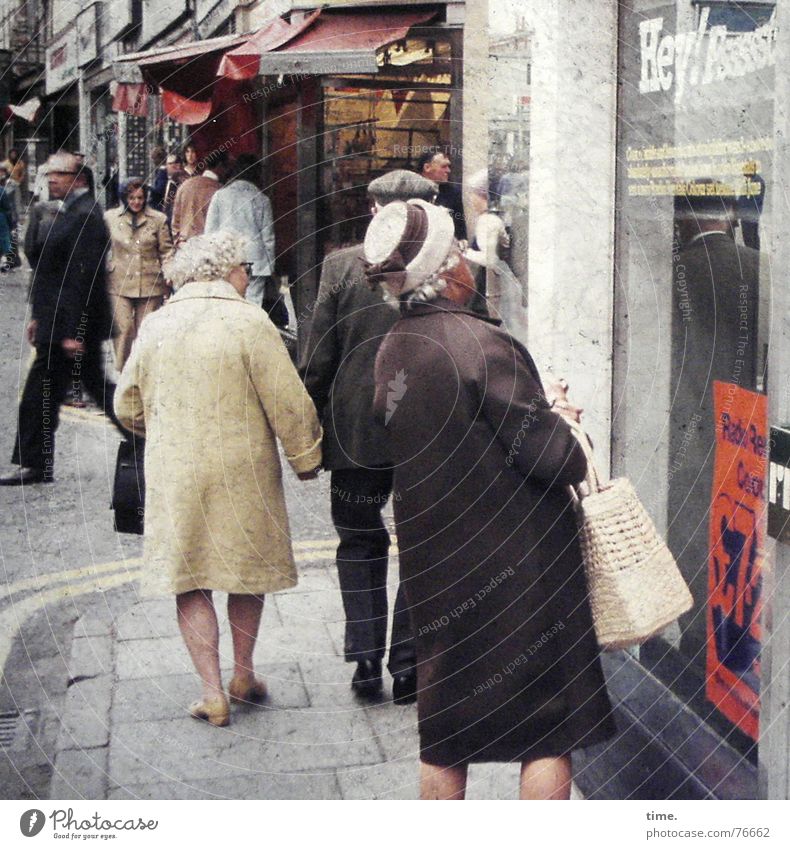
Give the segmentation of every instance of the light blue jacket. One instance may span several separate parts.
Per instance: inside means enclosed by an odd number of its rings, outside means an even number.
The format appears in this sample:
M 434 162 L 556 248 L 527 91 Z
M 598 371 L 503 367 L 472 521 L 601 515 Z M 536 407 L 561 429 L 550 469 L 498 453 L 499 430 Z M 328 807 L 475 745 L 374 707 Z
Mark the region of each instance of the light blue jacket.
M 247 261 L 253 263 L 252 275 L 257 276 L 273 275 L 274 271 L 275 249 L 275 238 L 271 203 L 265 194 L 249 181 L 238 178 L 213 194 L 208 210 L 204 233 L 209 233 L 224 229 L 236 231 L 249 239 Z

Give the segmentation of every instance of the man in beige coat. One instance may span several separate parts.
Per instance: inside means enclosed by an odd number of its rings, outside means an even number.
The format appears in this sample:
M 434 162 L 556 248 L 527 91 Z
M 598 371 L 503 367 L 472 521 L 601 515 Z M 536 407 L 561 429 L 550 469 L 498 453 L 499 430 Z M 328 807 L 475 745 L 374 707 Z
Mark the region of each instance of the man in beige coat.
M 142 181 L 132 180 L 125 188 L 123 205 L 105 212 L 105 222 L 110 233 L 111 255 L 108 267 L 108 287 L 113 304 L 116 367 L 120 371 L 127 359 L 142 322 L 151 313 L 160 307 L 171 288 L 162 273 L 162 265 L 173 249 L 166 215 L 149 207 L 146 203 Z
M 265 593 L 291 588 L 297 582 L 277 442 L 281 442 L 287 461 L 302 480 L 314 477 L 320 464 L 322 433 L 315 409 L 292 364 L 278 332 L 264 311 L 243 299 L 249 279 L 242 265 L 246 246 L 239 235 L 223 231 L 191 240 L 165 268 L 175 285 L 184 284 L 165 306 L 145 322 L 118 384 L 116 407 L 119 418 L 145 439 L 145 587 L 175 593 L 181 632 L 203 684 L 203 699 L 191 708 L 192 715 L 225 726 L 230 719 L 219 668 L 218 633 L 211 593 L 215 589 L 229 594 L 228 609 L 233 639 L 235 668 L 229 688 L 230 699 L 248 701 L 264 698 L 265 684 L 254 677 L 252 657 Z

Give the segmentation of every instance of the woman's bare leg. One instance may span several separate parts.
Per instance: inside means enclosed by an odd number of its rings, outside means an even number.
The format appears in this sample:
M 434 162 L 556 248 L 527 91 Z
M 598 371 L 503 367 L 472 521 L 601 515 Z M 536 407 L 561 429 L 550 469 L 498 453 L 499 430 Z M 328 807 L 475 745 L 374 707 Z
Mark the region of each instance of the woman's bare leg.
M 219 658 L 219 630 L 217 618 L 210 591 L 202 590 L 196 590 L 176 595 L 176 603 L 179 627 L 195 668 L 203 683 L 203 695 L 205 699 L 214 699 L 223 695 Z
M 241 682 L 252 683 L 254 676 L 253 655 L 261 619 L 264 601 L 264 596 L 229 594 L 228 599 L 228 615 L 232 637 L 234 656 L 234 676 Z
M 521 767 L 520 788 L 519 798 L 523 800 L 570 800 L 572 776 L 571 758 L 569 755 L 555 758 L 545 758 L 523 762 Z
M 468 768 L 466 764 L 447 767 L 433 765 L 420 761 L 420 799 L 425 800 L 463 800 L 465 796 Z

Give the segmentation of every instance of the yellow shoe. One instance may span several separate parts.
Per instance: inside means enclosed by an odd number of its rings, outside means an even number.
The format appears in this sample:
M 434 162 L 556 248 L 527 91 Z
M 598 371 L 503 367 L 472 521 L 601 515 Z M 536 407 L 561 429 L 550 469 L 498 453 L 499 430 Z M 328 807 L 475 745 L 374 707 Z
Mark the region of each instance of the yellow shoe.
M 211 724 L 218 727 L 223 727 L 228 725 L 230 720 L 230 708 L 228 700 L 225 696 L 219 696 L 211 699 L 202 699 L 192 703 L 189 707 L 189 711 L 192 717 L 206 721 Z
M 228 690 L 231 703 L 258 703 L 264 700 L 267 695 L 267 686 L 263 680 L 254 676 L 250 679 L 244 679 L 234 675 L 229 684 Z

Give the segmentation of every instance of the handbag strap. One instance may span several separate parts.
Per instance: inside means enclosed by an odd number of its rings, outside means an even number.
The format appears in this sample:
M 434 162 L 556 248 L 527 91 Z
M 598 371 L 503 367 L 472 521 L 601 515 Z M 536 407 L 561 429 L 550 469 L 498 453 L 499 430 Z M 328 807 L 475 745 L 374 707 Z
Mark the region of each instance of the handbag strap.
M 585 476 L 585 481 L 589 493 L 596 493 L 600 491 L 604 488 L 601 482 L 601 475 L 595 459 L 592 446 L 588 436 L 578 423 L 569 421 L 568 423 L 573 434 L 579 443 L 585 455 L 587 463 L 587 470 Z

